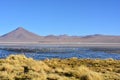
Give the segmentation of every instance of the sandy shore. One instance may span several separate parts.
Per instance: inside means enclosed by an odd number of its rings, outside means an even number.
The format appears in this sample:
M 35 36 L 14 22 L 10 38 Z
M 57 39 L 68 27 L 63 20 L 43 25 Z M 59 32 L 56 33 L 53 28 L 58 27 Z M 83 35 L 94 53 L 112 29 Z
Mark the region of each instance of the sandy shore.
M 0 42 L 0 47 L 114 47 L 112 48 L 116 47 L 116 48 L 120 47 L 120 43 L 45 43 L 31 42 L 6 42 L 8 43 L 4 42 Z

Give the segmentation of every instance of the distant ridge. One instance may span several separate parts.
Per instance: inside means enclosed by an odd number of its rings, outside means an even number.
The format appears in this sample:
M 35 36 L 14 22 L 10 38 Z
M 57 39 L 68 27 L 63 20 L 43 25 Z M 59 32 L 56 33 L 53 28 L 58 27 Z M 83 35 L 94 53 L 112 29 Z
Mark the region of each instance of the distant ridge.
M 106 35 L 96 34 L 94 35 L 90 35 L 82 37 L 82 39 L 84 42 L 97 43 L 120 43 L 120 36 Z
M 65 34 L 66 35 L 61 35 L 57 36 L 53 35 L 44 36 L 40 36 L 31 32 L 27 30 L 22 27 L 18 27 L 18 28 L 8 33 L 1 36 L 0 37 L 0 42 L 32 42 L 47 43 L 67 43 L 65 42 L 70 43 L 120 43 L 120 36 L 105 35 L 97 34 L 93 35 L 81 36 L 82 37 L 78 36 L 69 36 Z

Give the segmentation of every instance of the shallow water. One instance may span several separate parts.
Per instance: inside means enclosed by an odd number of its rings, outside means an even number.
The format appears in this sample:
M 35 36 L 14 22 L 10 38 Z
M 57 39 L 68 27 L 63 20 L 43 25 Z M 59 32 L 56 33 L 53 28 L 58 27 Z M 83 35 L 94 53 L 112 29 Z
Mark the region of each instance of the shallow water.
M 111 58 L 115 59 L 120 60 L 120 54 L 118 53 L 116 53 L 112 52 L 112 49 L 108 49 L 106 52 L 104 49 L 104 51 L 100 49 L 101 50 L 97 49 L 97 51 L 89 48 L 55 48 L 57 49 L 53 49 L 47 52 L 39 52 L 41 51 L 35 52 L 26 52 L 24 51 L 20 52 L 20 51 L 15 52 L 17 51 L 12 51 L 4 50 L 0 49 L 0 58 L 5 58 L 10 55 L 13 54 L 23 54 L 27 56 L 27 57 L 31 57 L 37 60 L 42 60 L 47 58 L 51 59 L 49 58 L 62 58 L 60 59 L 66 58 L 70 58 L 74 57 L 81 58 L 98 58 L 102 59 Z

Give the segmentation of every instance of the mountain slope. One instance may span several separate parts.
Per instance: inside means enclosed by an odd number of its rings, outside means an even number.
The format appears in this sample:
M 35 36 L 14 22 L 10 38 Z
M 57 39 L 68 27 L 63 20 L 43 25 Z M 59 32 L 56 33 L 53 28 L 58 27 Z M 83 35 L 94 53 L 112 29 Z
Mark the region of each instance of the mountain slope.
M 81 37 L 79 36 L 74 36 L 62 35 L 56 36 L 56 35 L 40 36 L 28 31 L 21 27 L 17 28 L 17 29 L 10 32 L 0 37 L 0 42 L 32 42 L 47 43 L 58 43 L 56 44 L 61 43 L 67 43 L 65 42 L 70 43 L 120 43 L 120 36 L 103 35 L 98 34 L 94 35 L 89 35 Z
M 17 28 L 17 29 L 6 34 L 0 37 L 0 42 L 31 42 L 40 41 L 38 40 L 42 38 L 42 37 L 37 35 L 33 33 L 28 31 L 21 27 Z
M 120 36 L 116 36 L 108 35 L 100 35 L 96 34 L 98 35 L 91 35 L 82 37 L 82 41 L 85 42 L 98 43 L 120 43 Z

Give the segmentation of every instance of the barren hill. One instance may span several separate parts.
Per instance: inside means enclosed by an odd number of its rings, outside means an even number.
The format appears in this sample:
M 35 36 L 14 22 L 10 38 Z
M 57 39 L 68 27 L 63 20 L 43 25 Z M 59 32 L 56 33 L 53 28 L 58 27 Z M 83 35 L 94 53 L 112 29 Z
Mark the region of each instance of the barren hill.
M 82 36 L 72 36 L 64 35 L 54 36 L 56 35 L 41 36 L 38 35 L 28 31 L 21 27 L 18 28 L 6 34 L 1 36 L 0 38 L 0 42 L 32 42 L 47 43 L 66 43 L 64 42 L 71 43 L 120 43 L 120 36 L 102 35 L 97 34 L 95 35 L 89 35 L 81 37 Z
M 42 37 L 38 35 L 28 31 L 21 27 L 18 27 L 17 29 L 10 32 L 0 37 L 0 42 L 25 42 L 29 41 L 30 42 L 34 42 L 39 41 Z
M 84 42 L 97 43 L 120 43 L 120 36 L 116 36 L 108 35 L 100 35 L 96 34 L 98 35 L 91 35 L 82 37 L 82 41 Z

